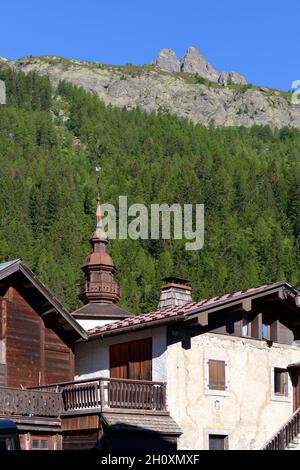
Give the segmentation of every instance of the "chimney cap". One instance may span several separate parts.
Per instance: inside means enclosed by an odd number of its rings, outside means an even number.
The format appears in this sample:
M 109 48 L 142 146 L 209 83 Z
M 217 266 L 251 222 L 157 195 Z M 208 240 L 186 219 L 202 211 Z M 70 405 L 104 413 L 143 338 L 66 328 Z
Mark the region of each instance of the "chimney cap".
M 173 284 L 190 286 L 191 282 L 191 281 L 180 277 L 174 276 L 167 276 L 169 277 L 162 278 L 161 281 L 163 281 L 169 284 Z

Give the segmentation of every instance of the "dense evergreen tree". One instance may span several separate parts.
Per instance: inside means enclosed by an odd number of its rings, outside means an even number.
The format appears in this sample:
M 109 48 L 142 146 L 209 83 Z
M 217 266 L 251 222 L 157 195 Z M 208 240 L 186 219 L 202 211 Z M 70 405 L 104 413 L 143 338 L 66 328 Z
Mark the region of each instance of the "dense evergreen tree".
M 89 250 L 88 239 L 93 228 L 97 177 L 94 170 L 97 164 L 102 168 L 100 190 L 102 201 L 116 204 L 120 195 L 128 195 L 129 203 L 142 202 L 148 206 L 152 203 L 205 203 L 205 248 L 197 253 L 184 250 L 184 240 L 116 240 L 111 242 L 110 251 L 119 270 L 118 276 L 122 291 L 122 305 L 137 313 L 155 308 L 159 292 L 159 279 L 173 273 L 192 279 L 195 299 L 286 278 L 295 285 L 299 284 L 300 272 L 299 250 L 300 238 L 300 131 L 286 128 L 274 132 L 268 127 L 216 129 L 193 124 L 165 113 L 146 115 L 137 109 L 129 111 L 107 107 L 95 97 L 69 84 L 61 83 L 57 91 L 53 91 L 48 79 L 32 74 L 24 75 L 3 67 L 0 71 L 0 78 L 7 83 L 8 105 L 0 107 L 0 261 L 22 257 L 69 309 L 77 307 L 76 285 L 82 281 L 81 266 Z

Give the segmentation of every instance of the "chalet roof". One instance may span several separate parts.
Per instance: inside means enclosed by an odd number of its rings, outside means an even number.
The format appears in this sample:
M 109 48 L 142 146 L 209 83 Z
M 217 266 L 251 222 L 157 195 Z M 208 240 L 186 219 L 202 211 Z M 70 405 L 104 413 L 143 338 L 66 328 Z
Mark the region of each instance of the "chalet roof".
M 53 296 L 47 288 L 25 264 L 21 259 L 11 260 L 0 264 L 0 280 L 4 279 L 10 276 L 22 276 L 26 278 L 27 282 L 23 283 L 26 289 L 34 288 L 43 299 L 43 306 L 40 312 L 41 316 L 53 319 L 65 333 L 72 337 L 72 339 L 87 339 L 87 334 L 83 328 L 79 324 L 65 309 L 55 296 Z M 36 301 L 38 296 L 35 293 L 35 299 Z
M 170 415 L 152 415 L 121 413 L 103 413 L 102 418 L 104 422 L 109 428 L 110 431 L 142 432 L 163 434 L 174 435 L 178 436 L 182 434 L 182 431 Z
M 16 263 L 20 262 L 22 260 L 18 259 L 16 259 L 14 260 L 2 263 L 0 263 L 0 271 L 4 270 L 10 267 L 11 266 L 12 266 Z
M 227 308 L 240 302 L 250 297 L 259 297 L 267 295 L 271 293 L 276 292 L 283 288 L 287 289 L 289 292 L 295 295 L 299 294 L 297 290 L 285 280 L 267 285 L 263 285 L 258 287 L 214 297 L 196 302 L 190 302 L 180 306 L 174 307 L 163 308 L 146 314 L 140 315 L 112 323 L 96 327 L 88 331 L 89 339 L 124 333 L 128 331 L 139 329 L 149 328 L 163 324 L 187 319 L 193 315 L 205 311 L 209 312 Z

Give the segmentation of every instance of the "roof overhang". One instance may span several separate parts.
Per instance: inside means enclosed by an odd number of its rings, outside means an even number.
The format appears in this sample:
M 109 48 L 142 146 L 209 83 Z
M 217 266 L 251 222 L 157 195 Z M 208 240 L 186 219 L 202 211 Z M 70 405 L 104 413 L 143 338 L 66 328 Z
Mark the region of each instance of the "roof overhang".
M 232 309 L 246 311 L 251 311 L 253 301 L 258 300 L 264 301 L 273 300 L 284 301 L 295 311 L 300 314 L 300 308 L 297 307 L 296 300 L 299 296 L 299 291 L 286 281 L 282 281 L 266 286 L 266 285 L 253 289 L 247 290 L 236 295 L 236 293 L 230 294 L 217 298 L 213 301 L 205 303 L 196 308 L 192 308 L 176 315 L 149 321 L 143 321 L 134 325 L 120 326 L 116 323 L 114 328 L 89 334 L 89 340 L 113 336 L 148 328 L 153 328 L 178 322 L 187 322 L 195 319 L 199 319 L 199 325 L 206 326 L 208 321 L 208 315 L 215 312 L 227 309 Z
M 287 369 L 291 370 L 296 369 L 300 369 L 300 362 L 296 363 L 294 363 L 287 366 Z
M 74 341 L 81 339 L 83 340 L 88 338 L 88 334 L 62 305 L 58 300 L 26 265 L 22 260 L 18 259 L 10 262 L 0 264 L 0 281 L 14 275 L 14 274 L 19 273 L 27 279 L 26 288 L 35 288 L 44 299 L 43 308 L 40 313 L 40 315 L 43 319 L 50 318 L 55 321 L 64 332 L 73 338 Z

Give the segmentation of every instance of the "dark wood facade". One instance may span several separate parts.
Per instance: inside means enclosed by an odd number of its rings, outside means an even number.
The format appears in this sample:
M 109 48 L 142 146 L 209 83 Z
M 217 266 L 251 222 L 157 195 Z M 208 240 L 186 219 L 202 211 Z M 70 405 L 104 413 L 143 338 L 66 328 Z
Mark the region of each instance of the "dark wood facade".
M 21 439 L 21 447 L 25 449 L 48 450 L 62 448 L 61 428 L 62 394 L 55 391 L 39 390 L 28 390 L 27 387 L 36 388 L 44 384 L 74 380 L 74 362 L 73 343 L 75 339 L 84 337 L 84 332 L 46 288 L 19 259 L 12 262 L 0 264 L 0 416 L 14 420 L 17 424 Z
M 6 386 L 13 387 L 32 387 L 44 384 L 72 380 L 74 376 L 74 355 L 72 349 L 51 327 L 47 326 L 40 316 L 15 287 L 9 287 L 0 301 L 0 314 L 2 350 L 2 365 L 1 383 Z

